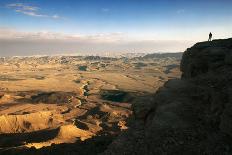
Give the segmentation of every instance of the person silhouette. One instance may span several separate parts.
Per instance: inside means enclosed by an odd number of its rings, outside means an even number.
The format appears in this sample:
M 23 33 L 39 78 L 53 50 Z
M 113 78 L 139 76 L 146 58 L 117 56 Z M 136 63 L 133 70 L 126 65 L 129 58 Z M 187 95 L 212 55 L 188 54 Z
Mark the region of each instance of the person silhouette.
M 210 31 L 209 36 L 209 37 L 208 41 L 212 41 L 212 33 Z

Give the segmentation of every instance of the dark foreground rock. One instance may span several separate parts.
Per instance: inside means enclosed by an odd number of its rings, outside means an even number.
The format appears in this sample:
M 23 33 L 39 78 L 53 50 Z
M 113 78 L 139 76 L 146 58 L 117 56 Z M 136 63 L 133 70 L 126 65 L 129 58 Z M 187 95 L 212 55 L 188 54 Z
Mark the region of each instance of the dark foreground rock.
M 103 154 L 108 155 L 117 155 L 121 154 L 130 155 L 134 154 L 177 155 L 215 155 L 227 155 L 232 154 L 232 39 L 216 40 L 210 42 L 206 42 L 198 43 L 185 51 L 181 63 L 182 79 L 169 80 L 155 95 L 153 99 L 149 100 L 142 99 L 134 103 L 134 112 L 135 122 L 133 126 L 114 141 Z

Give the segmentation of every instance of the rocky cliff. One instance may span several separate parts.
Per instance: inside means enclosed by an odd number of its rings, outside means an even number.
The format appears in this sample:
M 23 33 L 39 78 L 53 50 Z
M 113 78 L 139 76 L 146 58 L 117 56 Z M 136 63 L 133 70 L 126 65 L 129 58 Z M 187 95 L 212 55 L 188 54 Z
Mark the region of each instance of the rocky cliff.
M 117 140 L 112 143 L 103 154 L 133 154 L 178 155 L 184 154 L 189 155 L 193 154 L 208 155 L 218 154 L 223 155 L 232 154 L 232 39 L 216 40 L 210 42 L 204 42 L 198 43 L 184 52 L 181 63 L 182 78 L 168 81 L 155 95 L 153 99 L 144 98 L 133 103 L 135 121 L 129 130 L 121 135 Z

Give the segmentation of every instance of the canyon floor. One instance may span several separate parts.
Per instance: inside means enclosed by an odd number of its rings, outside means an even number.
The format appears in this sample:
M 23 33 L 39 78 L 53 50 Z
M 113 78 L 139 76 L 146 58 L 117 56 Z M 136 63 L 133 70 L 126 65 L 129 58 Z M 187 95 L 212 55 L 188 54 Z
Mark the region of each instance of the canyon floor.
M 0 154 L 77 154 L 94 154 L 103 152 L 113 139 L 123 132 L 130 128 L 130 123 L 133 119 L 131 106 L 137 99 L 142 98 L 149 99 L 164 83 L 170 79 L 180 78 L 181 74 L 179 70 L 180 58 L 173 56 L 166 56 L 158 57 L 150 55 L 148 56 L 133 58 L 112 58 L 91 56 L 89 57 L 72 56 L 36 57 L 22 57 L 0 58 L 0 68 L 1 72 L 0 77 Z

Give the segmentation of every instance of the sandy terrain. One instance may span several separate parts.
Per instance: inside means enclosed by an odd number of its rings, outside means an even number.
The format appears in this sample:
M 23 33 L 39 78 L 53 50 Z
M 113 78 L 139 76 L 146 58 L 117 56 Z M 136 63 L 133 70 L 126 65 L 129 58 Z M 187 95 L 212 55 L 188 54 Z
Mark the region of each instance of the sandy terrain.
M 89 140 L 102 135 L 114 137 L 129 127 L 128 120 L 131 115 L 131 105 L 135 99 L 146 96 L 149 97 L 169 79 L 175 78 L 180 76 L 179 65 L 179 60 L 172 58 L 146 59 L 109 58 L 87 57 L 37 57 L 19 58 L 15 57 L 13 58 L 2 58 L 0 62 L 0 144 L 1 154 L 10 150 L 17 152 L 17 150 L 26 150 L 30 148 L 40 149 L 65 143 L 67 144 L 76 143 L 80 144 L 86 140 Z

